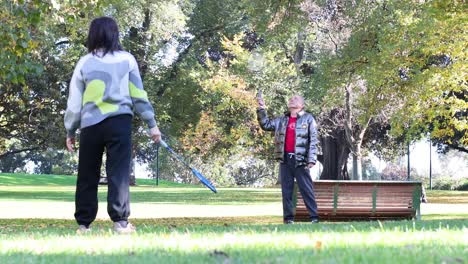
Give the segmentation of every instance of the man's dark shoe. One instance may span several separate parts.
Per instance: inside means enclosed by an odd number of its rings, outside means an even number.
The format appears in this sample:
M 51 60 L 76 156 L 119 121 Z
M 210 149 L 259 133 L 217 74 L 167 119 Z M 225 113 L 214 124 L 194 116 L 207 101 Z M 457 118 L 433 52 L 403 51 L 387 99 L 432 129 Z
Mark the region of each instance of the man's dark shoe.
M 294 224 L 294 221 L 292 220 L 286 220 L 285 219 L 284 224 Z
M 319 220 L 317 219 L 313 219 L 312 218 L 311 223 L 319 223 Z

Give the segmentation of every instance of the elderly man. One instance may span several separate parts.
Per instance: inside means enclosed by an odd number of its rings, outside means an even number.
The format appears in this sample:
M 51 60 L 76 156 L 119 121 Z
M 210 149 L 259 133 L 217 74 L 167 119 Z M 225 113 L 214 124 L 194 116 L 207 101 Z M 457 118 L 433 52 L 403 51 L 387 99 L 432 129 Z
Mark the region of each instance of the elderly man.
M 283 115 L 272 119 L 269 119 L 266 113 L 265 104 L 262 98 L 257 98 L 259 106 L 257 113 L 258 121 L 262 129 L 268 131 L 275 131 L 275 158 L 280 161 L 280 175 L 282 192 L 283 214 L 283 219 L 285 224 L 290 224 L 294 223 L 294 215 L 292 198 L 294 187 L 294 177 L 297 182 L 306 206 L 310 214 L 311 223 L 318 223 L 317 205 L 315 200 L 312 180 L 309 171 L 316 163 L 317 143 L 317 132 L 315 119 L 311 114 L 304 111 L 304 98 L 298 95 L 296 95 L 289 99 L 288 106 L 289 111 Z

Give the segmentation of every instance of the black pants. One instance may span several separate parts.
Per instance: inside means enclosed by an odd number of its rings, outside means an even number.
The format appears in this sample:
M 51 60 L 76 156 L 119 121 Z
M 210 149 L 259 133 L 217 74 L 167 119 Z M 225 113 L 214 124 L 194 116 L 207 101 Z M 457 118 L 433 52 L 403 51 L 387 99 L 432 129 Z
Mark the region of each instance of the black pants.
M 129 183 L 131 152 L 131 130 L 132 116 L 128 115 L 118 115 L 120 116 L 110 117 L 95 125 L 81 129 L 80 140 L 78 174 L 75 201 L 75 218 L 78 224 L 88 226 L 95 220 L 98 208 L 98 185 L 103 153 L 105 147 L 107 153 L 106 170 L 108 182 L 108 186 L 107 201 L 108 205 L 107 210 L 110 217 L 114 222 L 123 220 L 127 220 L 130 213 L 129 200 Z
M 307 166 L 294 167 L 296 163 L 294 155 L 289 154 L 285 154 L 284 161 L 280 165 L 280 172 L 282 193 L 283 213 L 284 222 L 285 221 L 294 219 L 294 211 L 292 198 L 294 190 L 294 178 L 296 178 L 300 192 L 304 200 L 307 209 L 308 209 L 311 219 L 318 219 L 317 206 L 315 199 L 312 180 Z

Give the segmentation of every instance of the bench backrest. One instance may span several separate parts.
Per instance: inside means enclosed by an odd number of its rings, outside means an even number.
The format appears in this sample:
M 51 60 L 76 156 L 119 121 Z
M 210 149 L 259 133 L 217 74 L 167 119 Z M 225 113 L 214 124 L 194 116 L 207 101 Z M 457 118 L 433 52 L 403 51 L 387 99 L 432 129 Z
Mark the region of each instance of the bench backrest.
M 410 208 L 414 217 L 417 212 L 419 215 L 421 191 L 421 182 L 413 181 L 398 182 L 396 181 L 340 181 L 320 180 L 314 182 L 314 191 L 319 212 L 326 209 L 335 212 L 345 208 L 349 209 L 356 208 L 367 208 L 375 213 L 380 209 L 389 209 L 393 208 L 398 209 Z M 296 194 L 299 199 L 298 207 L 304 206 L 300 193 L 297 190 Z

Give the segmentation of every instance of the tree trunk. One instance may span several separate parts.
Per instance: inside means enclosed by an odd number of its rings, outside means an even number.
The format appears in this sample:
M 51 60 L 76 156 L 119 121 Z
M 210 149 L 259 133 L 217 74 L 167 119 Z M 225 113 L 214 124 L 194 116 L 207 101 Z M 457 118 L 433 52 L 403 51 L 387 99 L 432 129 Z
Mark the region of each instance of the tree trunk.
M 131 161 L 130 178 L 130 185 L 132 186 L 136 186 L 136 182 L 135 169 L 135 161 L 133 158 Z
M 349 175 L 347 171 L 347 163 L 348 157 L 350 152 L 348 147 L 344 143 L 344 138 L 334 138 L 330 136 L 325 137 L 320 137 L 323 155 L 319 156 L 318 161 L 322 163 L 323 166 L 323 170 L 320 176 L 320 179 L 325 180 L 349 180 Z
M 320 179 L 327 180 L 338 179 L 337 145 L 334 139 L 330 137 L 320 138 L 323 153 L 323 157 L 319 160 L 323 166 L 323 170 L 320 176 Z
M 352 150 L 353 161 L 352 176 L 353 180 L 362 180 L 362 153 L 361 148 L 364 136 L 370 123 L 372 119 L 368 118 L 366 123 L 361 126 L 357 126 L 353 125 L 353 117 L 351 99 L 352 90 L 351 85 L 351 79 L 353 74 L 351 71 L 349 83 L 345 87 L 345 120 L 344 125 L 345 133 L 345 137 L 347 144 Z
M 362 160 L 361 155 L 357 155 L 353 154 L 353 161 L 352 176 L 353 180 L 357 180 L 362 181 Z
M 141 27 L 131 27 L 129 31 L 129 39 L 131 42 L 130 50 L 136 58 L 139 65 L 139 71 L 142 79 L 144 80 L 145 76 L 148 71 L 148 46 L 147 41 L 149 37 L 145 35 L 149 32 L 148 31 L 152 19 L 150 10 L 147 7 L 144 11 L 144 20 Z
M 348 180 L 350 179 L 347 167 L 348 158 L 350 153 L 350 151 L 346 144 L 342 143 L 340 146 L 340 153 L 337 166 L 338 166 L 340 172 L 338 176 L 337 180 Z
M 298 35 L 298 39 L 296 45 L 293 59 L 296 66 L 301 64 L 303 58 L 304 50 L 304 43 L 306 36 L 305 32 L 299 31 L 297 37 Z

